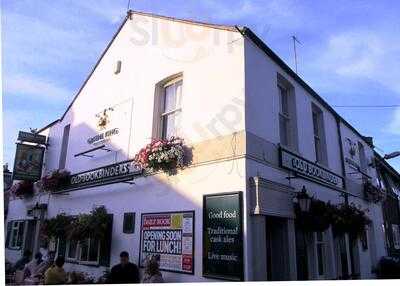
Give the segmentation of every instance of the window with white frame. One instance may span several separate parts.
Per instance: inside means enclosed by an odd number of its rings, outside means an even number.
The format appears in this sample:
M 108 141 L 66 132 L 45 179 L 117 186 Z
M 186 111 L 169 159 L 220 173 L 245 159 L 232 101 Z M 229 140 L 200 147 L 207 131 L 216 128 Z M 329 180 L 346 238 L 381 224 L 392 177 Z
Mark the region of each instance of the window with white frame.
M 364 145 L 360 142 L 358 142 L 358 147 L 360 163 L 360 168 L 363 173 L 366 173 L 367 171 L 368 165 L 366 156 L 365 151 Z
M 67 260 L 71 261 L 75 261 L 80 263 L 95 264 L 99 264 L 100 252 L 100 243 L 99 239 L 88 238 L 80 241 L 69 240 L 66 244 L 66 256 Z
M 77 259 L 78 245 L 78 241 L 74 240 L 68 240 L 66 244 L 66 258 L 69 260 L 75 260 Z
M 9 247 L 17 249 L 22 247 L 23 242 L 24 228 L 24 221 L 15 221 L 11 222 L 10 238 L 9 241 Z
M 316 232 L 314 233 L 315 261 L 317 277 L 321 279 L 325 277 L 326 273 L 326 260 L 327 250 L 326 252 L 327 247 L 327 243 L 326 241 L 324 232 Z
M 393 245 L 395 249 L 400 249 L 400 229 L 399 225 L 395 224 L 392 224 L 393 241 Z
M 289 146 L 290 130 L 290 118 L 288 102 L 288 90 L 282 86 L 278 85 L 279 93 L 279 99 L 280 107 L 279 116 L 280 140 L 281 144 L 285 146 Z
M 297 139 L 296 116 L 295 101 L 294 88 L 284 77 L 278 74 L 278 81 L 279 111 L 279 126 L 280 144 L 293 150 L 297 150 Z
M 322 110 L 318 107 L 316 105 L 312 104 L 312 118 L 313 124 L 314 142 L 316 158 L 316 162 L 327 165 L 327 151 L 325 137 L 324 123 Z
M 161 138 L 164 139 L 170 138 L 178 135 L 178 128 L 180 124 L 181 107 L 182 89 L 182 78 L 177 78 L 164 85 L 163 90 L 161 104 L 162 102 L 161 114 L 160 118 L 161 122 Z

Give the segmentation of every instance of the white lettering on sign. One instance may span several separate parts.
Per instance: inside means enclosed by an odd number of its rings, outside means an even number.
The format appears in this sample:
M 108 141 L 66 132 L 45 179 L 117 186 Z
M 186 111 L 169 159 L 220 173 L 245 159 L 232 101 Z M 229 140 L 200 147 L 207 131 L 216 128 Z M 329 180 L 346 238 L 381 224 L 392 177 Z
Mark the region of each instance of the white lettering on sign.
M 153 230 L 149 231 L 143 231 L 143 247 L 142 251 L 144 252 L 162 254 L 167 254 L 182 255 L 182 232 L 179 230 L 169 230 L 171 231 L 163 230 Z
M 142 172 L 142 168 L 138 164 L 133 161 L 128 161 L 130 162 L 126 162 L 103 167 L 95 170 L 89 171 L 71 176 L 70 182 L 71 186 L 86 183 L 111 179 L 114 177 L 119 177 L 132 174 L 137 174 Z
M 339 188 L 343 189 L 343 178 L 337 175 L 332 172 L 321 167 L 314 163 L 312 163 L 302 158 L 283 149 L 281 149 L 281 166 L 296 172 L 297 174 L 320 182 L 329 185 Z
M 231 212 L 225 210 L 221 210 L 217 212 L 214 212 L 210 211 L 209 215 L 208 215 L 210 219 L 235 219 L 237 218 L 237 214 L 236 210 Z

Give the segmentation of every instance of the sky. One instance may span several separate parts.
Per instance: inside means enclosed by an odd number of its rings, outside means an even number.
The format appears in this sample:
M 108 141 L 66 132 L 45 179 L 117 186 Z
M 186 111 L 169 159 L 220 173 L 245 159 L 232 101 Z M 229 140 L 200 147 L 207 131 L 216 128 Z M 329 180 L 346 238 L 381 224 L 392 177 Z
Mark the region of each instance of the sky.
M 135 10 L 220 24 L 248 26 L 294 70 L 294 61 L 292 35 L 296 35 L 300 42 L 297 47 L 298 55 L 298 74 L 332 106 L 352 105 L 400 105 L 400 1 L 361 1 L 263 0 L 201 0 L 131 0 L 131 8 Z M 117 29 L 126 14 L 128 0 L 40 0 L 2 0 L 1 4 L 3 136 L 4 161 L 12 165 L 14 160 L 16 139 L 19 130 L 29 131 L 29 128 L 40 128 L 57 119 L 62 115 Z M 373 137 L 377 152 L 382 154 L 400 150 L 400 108 L 364 108 L 334 107 L 337 111 L 363 135 Z M 400 172 L 400 158 L 390 160 L 391 164 Z

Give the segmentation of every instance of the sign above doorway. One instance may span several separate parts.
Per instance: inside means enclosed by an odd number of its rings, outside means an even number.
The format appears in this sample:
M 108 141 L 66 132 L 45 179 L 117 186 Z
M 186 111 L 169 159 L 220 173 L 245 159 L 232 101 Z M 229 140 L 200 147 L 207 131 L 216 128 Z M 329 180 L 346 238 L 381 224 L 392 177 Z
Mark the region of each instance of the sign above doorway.
M 293 171 L 297 176 L 305 178 L 317 182 L 321 184 L 339 189 L 344 189 L 344 181 L 342 177 L 317 164 L 312 162 L 297 155 L 287 150 L 280 148 L 280 163 L 283 168 Z

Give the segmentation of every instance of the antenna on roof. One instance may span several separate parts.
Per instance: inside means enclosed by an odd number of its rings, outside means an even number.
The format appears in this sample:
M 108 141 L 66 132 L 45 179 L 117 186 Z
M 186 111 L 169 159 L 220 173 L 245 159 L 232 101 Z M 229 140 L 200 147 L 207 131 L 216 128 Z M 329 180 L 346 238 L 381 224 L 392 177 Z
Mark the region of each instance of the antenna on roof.
M 130 4 L 131 0 L 128 0 L 127 9 L 127 11 L 130 11 Z
M 295 70 L 296 74 L 298 73 L 298 69 L 297 56 L 296 43 L 297 43 L 301 44 L 297 37 L 293 35 L 292 37 L 293 41 L 294 54 L 295 60 Z

